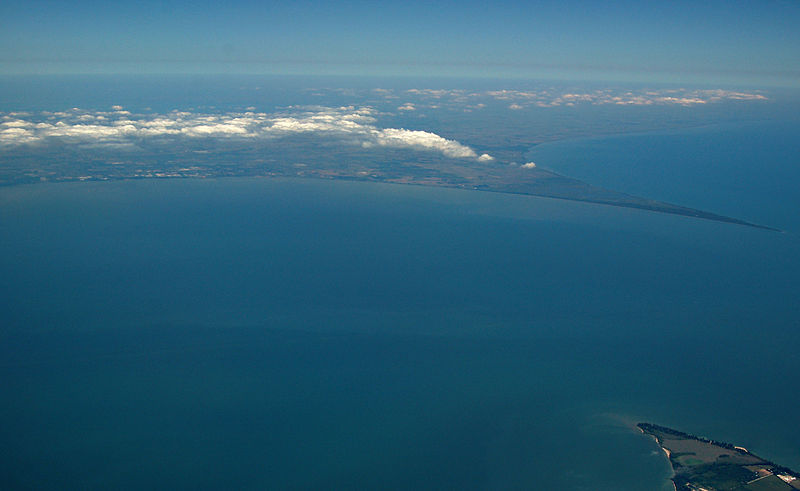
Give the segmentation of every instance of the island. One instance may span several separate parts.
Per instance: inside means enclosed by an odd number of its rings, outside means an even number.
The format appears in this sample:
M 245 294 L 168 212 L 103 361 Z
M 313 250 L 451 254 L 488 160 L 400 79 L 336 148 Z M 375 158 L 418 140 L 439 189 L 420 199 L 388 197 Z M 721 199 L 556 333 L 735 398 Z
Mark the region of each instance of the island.
M 800 490 L 800 474 L 749 452 L 746 448 L 684 433 L 673 429 L 649 423 L 640 423 L 636 425 L 642 433 L 653 437 L 667 456 L 674 471 L 672 479 L 676 490 L 707 491 L 785 491 Z

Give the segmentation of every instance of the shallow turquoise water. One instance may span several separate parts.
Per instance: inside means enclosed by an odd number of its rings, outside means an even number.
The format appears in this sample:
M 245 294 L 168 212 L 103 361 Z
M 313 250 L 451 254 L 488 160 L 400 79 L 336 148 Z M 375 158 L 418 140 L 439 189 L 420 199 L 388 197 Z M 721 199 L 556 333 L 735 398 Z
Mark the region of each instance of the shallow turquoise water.
M 643 419 L 739 444 L 791 467 L 799 468 L 800 352 L 800 264 L 793 196 L 763 191 L 758 210 L 744 209 L 754 185 L 725 200 L 664 185 L 649 195 L 785 228 L 784 234 L 680 217 L 521 196 L 360 183 L 304 180 L 224 179 L 51 184 L 0 189 L 0 294 L 3 319 L 0 371 L 0 437 L 4 443 L 0 471 L 5 487 L 59 488 L 77 482 L 93 488 L 322 487 L 608 489 L 668 489 L 669 468 L 653 443 L 630 427 Z M 578 142 L 558 148 L 565 169 L 598 146 Z M 654 143 L 644 136 L 598 142 L 610 154 Z M 694 139 L 692 131 L 657 136 L 664 148 Z M 776 156 L 795 154 L 771 140 Z M 790 168 L 791 160 L 774 158 L 776 169 Z M 708 134 L 696 144 L 708 146 Z

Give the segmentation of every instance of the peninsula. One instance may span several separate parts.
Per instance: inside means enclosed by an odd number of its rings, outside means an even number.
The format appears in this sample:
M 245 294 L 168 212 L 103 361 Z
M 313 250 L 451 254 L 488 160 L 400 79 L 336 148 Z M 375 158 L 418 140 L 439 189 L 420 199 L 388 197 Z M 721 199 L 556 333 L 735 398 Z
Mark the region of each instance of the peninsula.
M 677 491 L 787 491 L 800 490 L 800 474 L 762 458 L 750 452 L 745 448 L 688 434 L 669 428 L 648 423 L 640 423 L 636 426 L 645 434 L 652 436 L 664 451 L 672 466 L 674 474 L 672 479 Z
M 365 181 L 398 184 L 457 188 L 502 193 L 528 195 L 615 206 L 703 219 L 775 231 L 779 230 L 732 217 L 628 194 L 596 186 L 541 168 L 497 161 L 483 162 L 473 159 L 449 158 L 424 152 L 414 152 L 386 149 L 355 148 L 341 145 L 317 146 L 308 141 L 296 141 L 235 143 L 227 141 L 225 145 L 185 146 L 177 143 L 135 152 L 122 152 L 59 144 L 4 149 L 0 171 L 0 185 L 8 185 L 41 182 L 136 179 L 248 177 L 293 177 Z

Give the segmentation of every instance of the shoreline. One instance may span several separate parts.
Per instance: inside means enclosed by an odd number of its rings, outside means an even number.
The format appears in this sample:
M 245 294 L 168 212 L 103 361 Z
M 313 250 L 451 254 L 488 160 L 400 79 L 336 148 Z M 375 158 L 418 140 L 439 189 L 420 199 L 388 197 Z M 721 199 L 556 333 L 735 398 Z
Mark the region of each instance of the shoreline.
M 644 436 L 648 436 L 654 440 L 659 447 L 664 453 L 667 459 L 667 462 L 670 467 L 672 471 L 672 476 L 668 480 L 672 485 L 674 491 L 678 491 L 676 483 L 673 478 L 675 476 L 675 472 L 674 468 L 670 459 L 670 453 L 668 449 L 664 448 L 658 438 L 654 435 L 647 433 L 636 423 L 635 428 Z
M 454 189 L 512 195 L 529 196 L 629 209 L 737 225 L 774 232 L 786 233 L 780 229 L 702 210 L 640 197 L 614 191 L 609 192 L 620 197 L 619 202 L 613 199 L 572 196 L 565 195 L 556 191 L 549 192 L 545 190 L 540 192 L 510 189 L 496 189 L 458 184 L 441 183 L 435 184 L 423 182 L 396 182 L 389 180 L 372 179 L 353 176 L 316 176 L 312 175 L 298 176 L 275 174 L 229 175 L 211 175 L 128 176 L 94 177 L 71 177 L 42 181 L 0 182 L 0 188 L 46 184 L 85 182 L 106 182 L 182 180 L 200 180 L 237 178 L 276 179 L 298 179 L 348 181 L 422 187 Z M 549 171 L 541 170 L 557 179 L 566 179 L 591 189 L 607 192 L 607 190 Z
M 663 451 L 672 468 L 673 474 L 671 480 L 676 491 L 679 485 L 681 489 L 717 489 L 716 483 L 729 483 L 731 479 L 739 479 L 741 490 L 748 490 L 750 484 L 765 479 L 770 479 L 773 486 L 776 482 L 779 489 L 800 489 L 800 473 L 755 455 L 744 447 L 693 435 L 669 428 L 649 423 L 635 424 L 642 434 L 652 437 Z

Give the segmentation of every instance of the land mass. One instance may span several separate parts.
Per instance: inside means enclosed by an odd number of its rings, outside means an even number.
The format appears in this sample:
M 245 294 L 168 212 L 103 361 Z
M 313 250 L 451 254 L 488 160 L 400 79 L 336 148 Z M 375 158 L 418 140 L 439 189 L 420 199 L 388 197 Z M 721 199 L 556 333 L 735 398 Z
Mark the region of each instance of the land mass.
M 37 147 L 35 153 L 29 148 L 8 149 L 3 156 L 3 164 L 0 168 L 0 185 L 7 185 L 48 181 L 100 180 L 162 178 L 265 177 L 301 177 L 368 181 L 412 185 L 447 187 L 554 198 L 645 210 L 778 231 L 770 227 L 706 211 L 631 195 L 599 187 L 546 170 L 498 162 L 476 162 L 469 159 L 445 158 L 422 152 L 395 151 L 384 149 L 379 153 L 366 149 L 328 145 L 297 139 L 287 141 L 280 143 L 217 146 L 213 144 L 185 146 L 176 143 L 157 145 L 140 142 L 135 153 L 124 149 L 108 150 L 60 144 Z
M 677 490 L 706 491 L 784 491 L 800 490 L 800 474 L 782 466 L 773 463 L 750 452 L 745 448 L 688 434 L 669 428 L 648 423 L 640 423 L 636 426 L 645 434 L 652 436 L 664 451 L 672 466 L 674 474 L 672 480 Z

